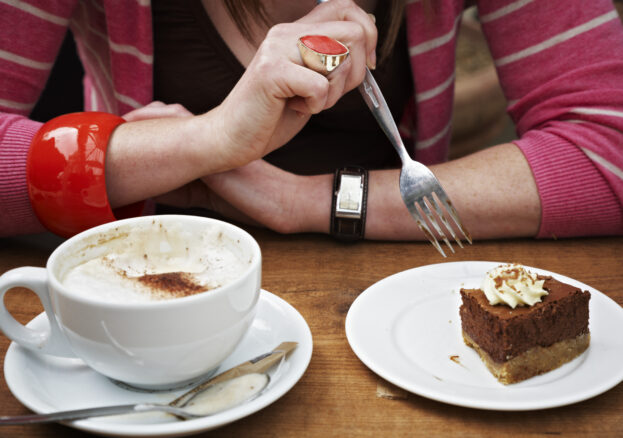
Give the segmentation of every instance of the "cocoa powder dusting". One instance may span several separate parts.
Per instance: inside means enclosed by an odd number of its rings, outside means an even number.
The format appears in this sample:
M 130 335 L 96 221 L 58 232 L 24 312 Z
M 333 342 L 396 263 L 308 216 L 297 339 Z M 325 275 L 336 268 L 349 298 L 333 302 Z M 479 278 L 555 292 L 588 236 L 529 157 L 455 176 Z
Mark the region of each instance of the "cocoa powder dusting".
M 493 278 L 496 289 L 500 289 L 505 280 L 518 280 L 520 273 L 518 268 L 511 268 L 505 270 L 497 277 Z M 517 291 L 516 287 L 509 285 L 510 288 Z M 503 293 L 501 290 L 498 292 Z
M 494 278 L 494 284 L 496 289 L 498 289 L 502 286 L 503 282 L 504 279 L 502 277 L 498 276 Z
M 171 273 L 155 274 L 147 274 L 137 278 L 138 281 L 150 288 L 172 297 L 179 297 L 193 295 L 208 289 L 204 286 L 195 282 L 193 278 L 188 273 L 182 272 L 169 272 Z

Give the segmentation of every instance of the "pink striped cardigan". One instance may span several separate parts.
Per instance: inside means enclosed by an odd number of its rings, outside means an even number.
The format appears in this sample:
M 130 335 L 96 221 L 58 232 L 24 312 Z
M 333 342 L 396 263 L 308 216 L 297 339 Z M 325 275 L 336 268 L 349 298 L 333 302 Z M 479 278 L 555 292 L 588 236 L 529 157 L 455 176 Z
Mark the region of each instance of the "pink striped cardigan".
M 515 142 L 523 151 L 534 173 L 542 202 L 542 219 L 538 237 L 611 234 L 623 234 L 623 28 L 610 0 L 480 0 L 476 3 L 508 103 L 508 111 L 516 125 L 520 139 Z M 85 83 L 85 108 L 122 114 L 152 101 L 152 44 L 150 0 L 0 0 L 0 236 L 43 231 L 29 204 L 25 181 L 25 162 L 30 140 L 41 125 L 27 118 L 44 86 L 67 27 L 73 31 L 86 72 Z M 407 11 L 409 48 L 415 87 L 415 105 L 404 129 L 417 128 L 412 153 L 419 161 L 429 164 L 444 161 L 448 151 L 453 94 L 455 41 L 461 13 L 466 5 L 463 0 L 433 0 L 435 11 L 432 15 L 424 12 L 421 0 L 408 0 Z

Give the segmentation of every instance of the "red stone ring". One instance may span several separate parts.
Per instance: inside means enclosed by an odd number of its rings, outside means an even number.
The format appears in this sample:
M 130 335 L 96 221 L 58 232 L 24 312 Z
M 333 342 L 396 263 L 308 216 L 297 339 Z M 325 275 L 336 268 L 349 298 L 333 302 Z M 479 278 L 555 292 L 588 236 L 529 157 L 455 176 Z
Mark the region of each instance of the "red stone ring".
M 323 35 L 308 35 L 300 38 L 297 43 L 304 64 L 309 68 L 324 75 L 327 75 L 337 68 L 349 55 L 348 47 L 336 40 Z

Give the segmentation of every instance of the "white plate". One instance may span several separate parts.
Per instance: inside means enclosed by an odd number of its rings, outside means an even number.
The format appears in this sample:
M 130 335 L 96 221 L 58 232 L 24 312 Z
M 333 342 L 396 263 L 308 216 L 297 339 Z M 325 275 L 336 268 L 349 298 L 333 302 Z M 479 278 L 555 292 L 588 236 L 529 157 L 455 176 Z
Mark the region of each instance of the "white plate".
M 529 267 L 532 272 L 553 276 L 560 281 L 577 286 L 591 293 L 589 308 L 589 326 L 591 333 L 591 343 L 587 351 L 574 360 L 551 372 L 508 386 L 502 385 L 488 371 L 476 352 L 463 343 L 459 313 L 461 287 L 478 288 L 487 271 L 503 263 L 470 261 L 428 265 L 401 272 L 381 280 L 360 294 L 349 309 L 346 320 L 346 334 L 351 347 L 363 363 L 380 376 L 401 388 L 430 399 L 461 406 L 504 411 L 542 409 L 566 405 L 590 398 L 609 390 L 623 380 L 623 309 L 614 301 L 593 288 L 567 277 L 543 270 Z
M 281 397 L 298 382 L 308 366 L 312 352 L 312 336 L 307 323 L 297 310 L 281 298 L 262 289 L 256 316 L 249 331 L 235 351 L 221 366 L 222 371 L 268 351 L 285 341 L 298 341 L 298 346 L 278 370 L 278 375 L 273 378 L 269 387 L 256 399 L 212 416 L 186 421 L 178 421 L 165 414 L 155 413 L 105 417 L 68 422 L 68 426 L 98 434 L 116 436 L 175 436 L 186 435 L 217 428 L 247 416 L 267 406 Z M 29 351 L 12 342 L 5 357 L 4 372 L 9 389 L 22 404 L 37 413 L 148 401 L 166 403 L 185 392 L 188 388 L 174 392 L 145 393 L 124 389 L 89 368 L 79 359 L 56 358 Z M 40 328 L 49 322 L 43 312 L 27 325 L 33 328 Z

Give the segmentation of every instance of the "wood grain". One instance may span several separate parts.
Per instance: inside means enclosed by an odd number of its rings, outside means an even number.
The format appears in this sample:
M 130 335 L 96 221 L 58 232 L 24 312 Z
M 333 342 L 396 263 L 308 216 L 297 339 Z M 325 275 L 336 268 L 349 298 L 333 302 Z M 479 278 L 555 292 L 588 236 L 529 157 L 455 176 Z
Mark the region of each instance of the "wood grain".
M 608 437 L 623 436 L 623 384 L 597 397 L 569 406 L 535 412 L 496 412 L 451 406 L 411 394 L 401 397 L 382 397 L 376 392 L 386 384 L 358 360 L 350 348 L 344 333 L 345 318 L 352 301 L 374 282 L 400 271 L 428 264 L 457 261 L 478 260 L 520 263 L 552 271 L 591 285 L 623 305 L 623 238 L 590 238 L 540 241 L 527 239 L 478 242 L 445 260 L 427 243 L 366 242 L 353 244 L 338 243 L 326 236 L 310 235 L 286 236 L 248 227 L 260 244 L 263 254 L 263 288 L 281 297 L 298 309 L 310 326 L 314 341 L 313 356 L 308 369 L 298 384 L 279 400 L 257 413 L 232 424 L 199 436 L 249 436 L 260 437 L 283 436 L 508 436 L 563 435 L 567 437 Z M 60 240 L 43 235 L 33 237 L 0 239 L 0 273 L 19 266 L 44 266 L 48 256 Z M 0 428 L 0 437 L 79 437 L 87 434 L 61 425 Z M 9 291 L 5 301 L 17 320 L 27 322 L 41 312 L 41 306 L 33 294 L 23 289 Z M 11 394 L 4 380 L 0 378 L 0 413 L 5 416 L 29 413 Z M 0 348 L 3 358 L 10 341 L 0 335 Z

